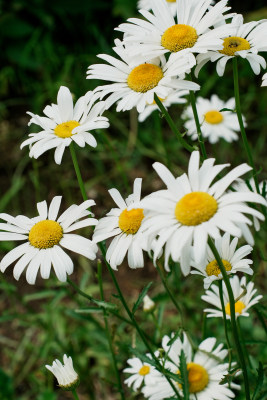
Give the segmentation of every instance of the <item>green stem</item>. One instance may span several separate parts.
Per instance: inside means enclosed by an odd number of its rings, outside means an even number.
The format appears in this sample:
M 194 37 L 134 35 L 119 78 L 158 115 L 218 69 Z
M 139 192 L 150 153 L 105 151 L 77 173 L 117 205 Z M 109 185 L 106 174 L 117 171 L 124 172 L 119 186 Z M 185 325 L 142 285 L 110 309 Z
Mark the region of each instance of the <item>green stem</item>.
M 237 57 L 233 57 L 233 69 L 234 87 L 234 91 L 236 107 L 236 111 L 239 123 L 242 138 L 245 149 L 249 162 L 249 164 L 252 168 L 253 173 L 253 177 L 255 184 L 257 192 L 260 194 L 260 192 L 257 173 L 253 159 L 246 133 L 243 121 L 241 110 L 240 102 L 239 87 L 238 70 Z
M 72 393 L 75 400 L 79 400 L 79 397 L 75 389 L 71 391 L 73 392 Z
M 191 146 L 186 142 L 177 128 L 175 124 L 167 110 L 162 103 L 156 94 L 155 92 L 154 97 L 154 99 L 157 105 L 164 116 L 169 125 L 171 129 L 178 139 L 178 140 L 183 147 L 190 152 L 192 152 L 196 149 L 195 148 Z
M 167 284 L 167 281 L 162 272 L 160 267 L 157 265 L 156 264 L 156 268 L 160 276 L 160 277 L 165 289 L 169 296 L 172 302 L 176 308 L 179 314 L 181 322 L 181 329 L 185 330 L 184 325 L 184 323 L 183 314 L 180 306 L 173 295 Z
M 247 360 L 248 364 L 251 370 L 253 368 L 251 363 L 249 355 L 247 351 L 246 345 L 244 339 L 240 322 L 240 318 L 237 318 L 237 326 L 239 335 L 241 339 L 241 344 L 242 348 Z
M 207 316 L 205 312 L 203 313 L 202 326 L 202 340 L 203 342 L 205 338 L 206 340 L 207 334 Z
M 227 344 L 229 361 L 229 370 L 231 369 L 232 357 L 232 350 L 228 334 L 227 324 L 227 320 L 226 316 L 224 300 L 223 295 L 223 289 L 222 280 L 219 280 L 219 293 L 222 309 L 224 325 L 224 328 L 225 336 Z
M 190 91 L 190 101 L 193 112 L 194 117 L 197 131 L 198 139 L 198 140 L 200 147 L 201 152 L 204 159 L 207 159 L 207 155 L 206 151 L 202 134 L 201 126 L 199 120 L 196 104 L 196 100 L 195 93 L 192 91 Z M 191 79 L 192 81 L 192 76 Z
M 117 362 L 114 351 L 112 343 L 112 339 L 110 334 L 107 315 L 105 308 L 103 308 L 103 313 L 105 328 L 106 334 L 108 341 L 110 351 L 112 358 L 114 368 L 117 380 L 119 392 L 120 392 L 121 398 L 123 400 L 125 400 L 124 392 L 122 386 L 120 377 L 120 373 L 118 369 Z M 101 300 L 105 301 L 103 288 L 102 273 L 102 263 L 98 261 L 98 277 L 99 285 Z
M 74 143 L 72 142 L 69 147 L 70 147 L 71 156 L 72 158 L 74 167 L 78 181 L 82 196 L 84 201 L 86 201 L 88 198 L 82 178 L 80 170 L 78 163 L 74 145 Z
M 250 400 L 250 393 L 248 376 L 245 359 L 242 348 L 240 343 L 240 339 L 238 333 L 235 314 L 235 300 L 233 294 L 232 288 L 226 271 L 222 261 L 215 245 L 213 241 L 209 238 L 208 242 L 211 249 L 217 262 L 225 283 L 229 298 L 230 308 L 231 323 L 232 331 L 233 336 L 240 364 L 243 371 L 245 390 L 246 400 Z

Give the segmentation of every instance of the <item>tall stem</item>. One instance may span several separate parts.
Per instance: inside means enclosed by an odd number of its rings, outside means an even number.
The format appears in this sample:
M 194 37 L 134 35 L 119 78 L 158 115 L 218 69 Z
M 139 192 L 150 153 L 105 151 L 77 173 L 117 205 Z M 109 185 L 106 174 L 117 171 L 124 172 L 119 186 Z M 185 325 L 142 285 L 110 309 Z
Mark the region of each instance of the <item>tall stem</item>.
M 74 146 L 74 143 L 72 142 L 69 147 L 70 147 L 70 150 L 73 162 L 74 167 L 78 181 L 82 196 L 84 201 L 86 201 L 88 198 L 83 181 L 80 170 L 76 154 Z
M 113 347 L 112 340 L 109 328 L 107 314 L 107 313 L 104 307 L 103 309 L 103 313 L 105 328 L 106 334 L 108 341 L 110 351 L 112 358 L 114 368 L 117 380 L 119 392 L 120 392 L 121 398 L 123 400 L 125 400 L 124 392 L 122 386 L 120 377 L 120 373 L 118 369 L 117 362 Z M 101 262 L 98 262 L 98 277 L 100 292 L 102 302 L 103 301 L 105 301 L 104 296 L 103 286 L 102 277 L 102 266 Z
M 164 116 L 170 127 L 172 131 L 176 136 L 178 139 L 178 140 L 183 147 L 190 152 L 194 151 L 196 149 L 195 148 L 191 146 L 186 142 L 177 128 L 175 124 L 167 110 L 162 103 L 156 94 L 154 94 L 154 99 L 160 110 Z
M 194 117 L 197 131 L 198 139 L 199 144 L 202 155 L 204 159 L 207 159 L 207 155 L 203 139 L 202 131 L 201 130 L 201 126 L 199 120 L 196 104 L 196 100 L 195 93 L 192 91 L 190 91 L 190 101 L 193 112 Z
M 208 242 L 211 249 L 217 262 L 225 283 L 229 298 L 232 333 L 237 351 L 240 364 L 243 371 L 245 390 L 246 400 L 250 400 L 250 393 L 248 376 L 245 359 L 242 348 L 240 343 L 240 339 L 238 333 L 235 314 L 235 300 L 233 294 L 232 288 L 226 271 L 222 261 L 215 245 L 213 241 L 209 238 Z
M 73 392 L 72 393 L 75 400 L 79 400 L 79 397 L 75 389 L 71 391 Z
M 260 194 L 260 192 L 258 180 L 257 173 L 253 159 L 246 133 L 243 121 L 241 110 L 240 102 L 239 87 L 238 70 L 237 57 L 233 57 L 233 69 L 234 87 L 234 91 L 236 107 L 236 111 L 239 123 L 241 134 L 245 149 L 249 162 L 249 164 L 252 168 L 253 173 L 253 177 L 255 184 L 257 192 Z
M 232 357 L 232 350 L 228 334 L 227 324 L 227 320 L 226 316 L 224 300 L 223 295 L 223 289 L 222 280 L 219 280 L 219 294 L 222 308 L 224 325 L 225 336 L 227 344 L 229 361 L 229 370 L 231 369 Z

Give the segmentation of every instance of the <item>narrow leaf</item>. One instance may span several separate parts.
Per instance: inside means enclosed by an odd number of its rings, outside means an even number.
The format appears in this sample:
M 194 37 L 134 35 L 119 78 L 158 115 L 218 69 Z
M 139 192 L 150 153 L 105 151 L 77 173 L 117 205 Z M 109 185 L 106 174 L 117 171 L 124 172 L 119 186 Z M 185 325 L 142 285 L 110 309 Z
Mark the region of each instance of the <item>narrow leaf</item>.
M 180 360 L 180 375 L 182 379 L 182 386 L 184 398 L 184 400 L 189 400 L 189 395 L 190 397 L 189 390 L 188 373 L 186 359 L 184 351 L 182 350 L 179 358 Z
M 264 377 L 263 366 L 261 362 L 259 362 L 259 368 L 257 369 L 258 375 L 257 379 L 256 386 L 252 399 L 252 400 L 256 400 L 257 397 L 261 390 L 263 383 Z
M 132 312 L 134 314 L 138 308 L 140 304 L 150 288 L 153 282 L 149 282 L 144 288 L 141 292 L 138 298 L 133 307 Z

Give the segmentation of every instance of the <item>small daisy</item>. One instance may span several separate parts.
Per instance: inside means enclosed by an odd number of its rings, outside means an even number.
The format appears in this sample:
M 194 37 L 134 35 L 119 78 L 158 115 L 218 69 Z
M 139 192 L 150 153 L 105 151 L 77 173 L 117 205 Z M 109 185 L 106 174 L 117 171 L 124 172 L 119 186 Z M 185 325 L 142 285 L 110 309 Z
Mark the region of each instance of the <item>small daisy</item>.
M 254 289 L 254 283 L 252 282 L 246 283 L 246 277 L 242 277 L 241 280 L 236 275 L 230 278 L 230 283 L 232 288 L 235 301 L 235 312 L 236 318 L 240 316 L 249 317 L 248 309 L 258 303 L 263 296 L 261 295 L 255 296 L 257 289 Z M 200 297 L 205 301 L 211 304 L 214 308 L 208 308 L 203 311 L 207 313 L 207 318 L 215 317 L 219 317 L 223 318 L 222 308 L 219 293 L 219 289 L 217 285 L 213 284 L 210 289 L 206 291 L 206 294 Z M 231 318 L 230 310 L 230 306 L 228 293 L 224 281 L 223 283 L 223 296 L 225 308 L 226 315 L 227 319 Z
M 265 73 L 262 77 L 262 85 L 260 86 L 267 86 L 267 73 Z
M 231 98 L 226 102 L 222 101 L 217 95 L 212 95 L 210 100 L 198 97 L 197 102 L 197 108 L 202 130 L 203 137 L 208 139 L 209 143 L 216 143 L 221 137 L 228 142 L 231 142 L 238 139 L 238 135 L 235 133 L 240 131 L 238 120 L 236 113 L 229 111 L 220 111 L 225 108 L 232 110 L 235 110 L 235 99 Z M 197 140 L 198 136 L 196 132 L 196 126 L 192 108 L 191 106 L 186 108 L 186 109 L 182 115 L 182 118 L 186 119 L 185 126 L 188 135 L 191 136 L 193 140 Z M 246 125 L 243 117 L 244 124 Z
M 143 10 L 139 11 L 146 20 L 135 18 L 128 19 L 128 23 L 121 24 L 116 29 L 124 33 L 124 42 L 131 45 L 130 50 L 133 55 L 140 54 L 144 55 L 147 59 L 157 57 L 167 53 L 177 53 L 183 50 L 193 53 L 205 53 L 209 50 L 219 50 L 223 48 L 223 42 L 221 37 L 229 34 L 229 27 L 224 24 L 214 29 L 210 28 L 230 17 L 230 15 L 222 15 L 231 8 L 227 6 L 227 0 L 221 0 L 215 6 L 210 8 L 211 1 L 207 0 L 199 0 L 198 2 L 190 0 L 180 0 L 177 4 L 177 18 L 173 17 L 172 13 L 165 0 L 154 0 L 151 6 L 153 13 Z
M 93 240 L 97 243 L 108 238 L 115 237 L 110 244 L 106 254 L 106 258 L 112 268 L 116 270 L 123 261 L 128 251 L 128 263 L 130 268 L 142 268 L 144 265 L 143 251 L 147 249 L 147 241 L 144 235 L 139 228 L 140 228 L 144 216 L 143 209 L 136 206 L 140 203 L 142 179 L 136 177 L 133 187 L 133 192 L 129 197 L 124 200 L 117 189 L 110 189 L 109 192 L 115 203 L 117 204 L 118 208 L 113 208 L 104 218 L 100 219 L 93 235 Z
M 131 374 L 132 375 L 123 382 L 130 387 L 132 386 L 133 390 L 137 391 L 144 382 L 145 385 L 149 384 L 153 385 L 156 378 L 160 376 L 160 373 L 156 370 L 154 366 L 153 366 L 148 363 L 142 362 L 139 358 L 135 357 L 127 360 L 130 367 L 124 369 L 123 372 Z
M 62 215 L 58 217 L 61 200 L 61 196 L 55 196 L 51 202 L 48 210 L 47 201 L 40 202 L 36 205 L 40 216 L 34 218 L 30 218 L 21 215 L 14 217 L 7 214 L 1 213 L 0 218 L 6 222 L 0 224 L 0 241 L 27 241 L 7 253 L 0 263 L 0 268 L 1 272 L 5 272 L 6 268 L 14 262 L 16 262 L 13 272 L 14 277 L 17 281 L 27 267 L 26 278 L 29 284 L 34 284 L 39 268 L 42 279 L 49 279 L 52 264 L 58 279 L 64 283 L 67 279 L 67 275 L 73 274 L 73 262 L 70 257 L 66 254 L 62 247 L 82 255 L 91 260 L 96 259 L 97 245 L 90 240 L 76 234 L 70 233 L 75 230 L 83 227 L 96 225 L 98 221 L 94 218 L 87 218 L 93 214 L 87 209 L 96 203 L 92 200 L 88 200 L 79 205 L 71 205 Z
M 149 61 L 145 64 L 142 57 L 134 57 L 128 54 L 129 50 L 127 51 L 123 44 L 118 40 L 115 41 L 116 46 L 112 49 L 118 54 L 122 61 L 108 55 L 102 54 L 97 56 L 111 64 L 96 64 L 89 66 L 87 73 L 87 79 L 97 79 L 114 82 L 110 84 L 97 87 L 95 91 L 101 99 L 108 95 L 105 101 L 107 109 L 118 100 L 117 111 L 125 111 L 136 107 L 138 112 L 142 112 L 147 104 L 153 103 L 155 92 L 159 98 L 166 98 L 173 89 L 177 89 L 198 90 L 200 86 L 192 82 L 183 80 L 184 76 L 195 64 L 195 58 L 191 55 L 183 55 L 176 59 L 170 58 L 167 63 L 164 56 Z M 182 79 L 177 79 L 178 75 Z
M 168 367 L 172 373 L 180 374 L 180 358 L 182 349 L 185 355 L 187 366 L 190 397 L 190 400 L 228 400 L 235 397 L 233 391 L 229 388 L 227 384 L 220 384 L 221 381 L 228 372 L 228 363 L 223 363 L 224 358 L 227 356 L 227 350 L 223 349 L 222 343 L 216 347 L 216 339 L 211 337 L 203 341 L 199 346 L 195 354 L 193 354 L 193 350 L 185 334 L 183 340 L 177 339 L 170 345 L 167 343 L 172 339 L 166 335 L 162 341 L 162 347 L 165 351 L 168 358 Z M 172 388 L 164 376 L 162 375 L 153 383 L 148 384 L 142 389 L 143 395 L 151 400 L 160 400 L 168 398 L 174 398 L 175 394 Z M 181 396 L 183 395 L 180 383 L 172 382 L 177 385 Z M 239 389 L 239 385 L 232 383 L 230 388 Z
M 223 38 L 224 40 L 223 49 L 218 51 L 208 51 L 207 53 L 198 55 L 197 60 L 198 64 L 195 71 L 197 76 L 200 70 L 208 61 L 217 62 L 216 69 L 219 76 L 223 76 L 226 64 L 231 58 L 238 56 L 248 60 L 253 71 L 257 76 L 260 72 L 261 68 L 266 68 L 266 62 L 264 58 L 258 54 L 258 52 L 267 51 L 267 47 L 266 43 L 267 39 L 267 23 L 263 23 L 262 21 L 255 21 L 243 24 L 243 15 L 236 15 L 233 19 L 231 24 L 226 24 L 226 27 L 234 27 L 234 32 L 226 32 L 226 34 Z
M 75 107 L 73 107 L 73 101 L 71 93 L 67 87 L 61 86 L 58 93 L 57 100 L 58 104 L 54 104 L 45 107 L 43 111 L 46 116 L 44 117 L 28 112 L 28 114 L 32 117 L 28 125 L 34 124 L 38 125 L 43 129 L 38 133 L 29 134 L 30 138 L 26 140 L 21 144 L 21 148 L 30 144 L 30 151 L 29 156 L 37 159 L 41 154 L 55 147 L 55 152 L 54 156 L 56 164 L 61 164 L 62 157 L 65 149 L 74 141 L 82 148 L 87 144 L 93 147 L 97 147 L 97 143 L 94 137 L 89 131 L 109 127 L 108 118 L 100 116 L 105 109 L 105 102 L 99 102 L 94 105 L 96 97 L 92 92 L 88 92 L 76 102 Z
M 264 216 L 259 212 L 245 203 L 250 202 L 259 203 L 266 206 L 266 200 L 259 194 L 244 192 L 226 192 L 230 185 L 239 177 L 252 169 L 246 163 L 235 168 L 224 177 L 219 179 L 216 183 L 212 183 L 215 178 L 228 164 L 214 166 L 215 159 L 206 159 L 199 168 L 200 155 L 198 151 L 194 151 L 191 155 L 188 169 L 188 173 L 176 178 L 172 174 L 164 165 L 158 162 L 154 163 L 153 167 L 166 185 L 168 189 L 155 192 L 143 199 L 140 204 L 144 209 L 146 217 L 141 228 L 150 239 L 158 237 L 154 249 L 154 262 L 165 244 L 165 268 L 168 269 L 168 263 L 170 255 L 174 262 L 180 262 L 183 274 L 187 275 L 190 271 L 192 255 L 197 263 L 203 262 L 206 252 L 208 237 L 216 238 L 220 236 L 220 231 L 229 232 L 232 236 L 241 237 L 243 232 L 237 224 L 241 222 L 246 226 L 253 224 L 244 214 L 253 215 L 262 220 Z
M 148 10 L 148 11 L 152 9 L 152 7 L 154 0 L 139 0 L 138 3 L 137 8 L 140 9 L 144 10 Z M 177 12 L 177 4 L 176 0 L 165 0 L 173 16 L 175 16 Z M 192 0 L 196 5 L 198 1 L 199 3 L 199 0 L 193 0 Z M 212 6 L 214 3 L 214 2 L 213 0 L 209 2 Z
M 173 90 L 172 92 L 163 99 L 162 98 L 160 99 L 166 109 L 167 108 L 169 107 L 173 104 L 179 104 L 186 103 L 186 99 L 181 96 L 185 96 L 189 94 L 189 91 L 185 90 Z M 147 104 L 145 107 L 144 111 L 140 113 L 138 118 L 139 122 L 143 122 L 148 116 L 150 116 L 153 111 L 157 110 L 160 111 L 157 105 L 154 100 L 152 104 Z
M 52 366 L 47 365 L 45 366 L 49 371 L 53 373 L 56 378 L 58 382 L 59 386 L 65 390 L 73 390 L 78 386 L 79 382 L 79 378 L 73 367 L 73 362 L 71 357 L 67 357 L 66 353 L 65 355 L 64 353 L 63 360 L 63 364 L 58 360 L 53 361 L 53 362 Z
M 238 238 L 234 238 L 230 243 L 230 234 L 226 232 L 222 237 L 215 239 L 215 245 L 225 268 L 228 274 L 233 274 L 239 271 L 248 274 L 253 275 L 253 270 L 248 266 L 254 262 L 249 259 L 245 259 L 246 256 L 251 253 L 252 249 L 251 245 L 245 245 L 236 250 Z M 222 275 L 220 269 L 212 251 L 208 245 L 207 250 L 207 254 L 204 263 L 201 265 L 197 263 L 193 262 L 192 266 L 196 269 L 190 272 L 193 274 L 197 274 L 201 275 L 205 277 L 204 282 L 204 289 L 208 289 L 211 284 L 214 280 L 222 279 Z

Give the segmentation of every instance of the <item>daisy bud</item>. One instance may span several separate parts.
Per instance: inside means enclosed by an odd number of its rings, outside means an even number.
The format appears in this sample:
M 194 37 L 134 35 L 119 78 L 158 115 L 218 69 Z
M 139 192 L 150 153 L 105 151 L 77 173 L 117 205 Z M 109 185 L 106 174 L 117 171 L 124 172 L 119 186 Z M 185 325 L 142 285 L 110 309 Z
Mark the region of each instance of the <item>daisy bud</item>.
M 79 384 L 79 378 L 78 374 L 74 371 L 73 365 L 72 358 L 66 356 L 68 355 L 64 354 L 63 359 L 64 364 L 63 364 L 58 360 L 57 359 L 53 362 L 52 366 L 47 365 L 45 366 L 48 370 L 52 372 L 58 381 L 58 383 L 61 389 L 68 391 L 73 391 Z
M 143 300 L 143 311 L 148 313 L 153 312 L 154 308 L 155 310 L 155 306 L 156 306 L 154 301 L 147 295 L 146 295 Z

